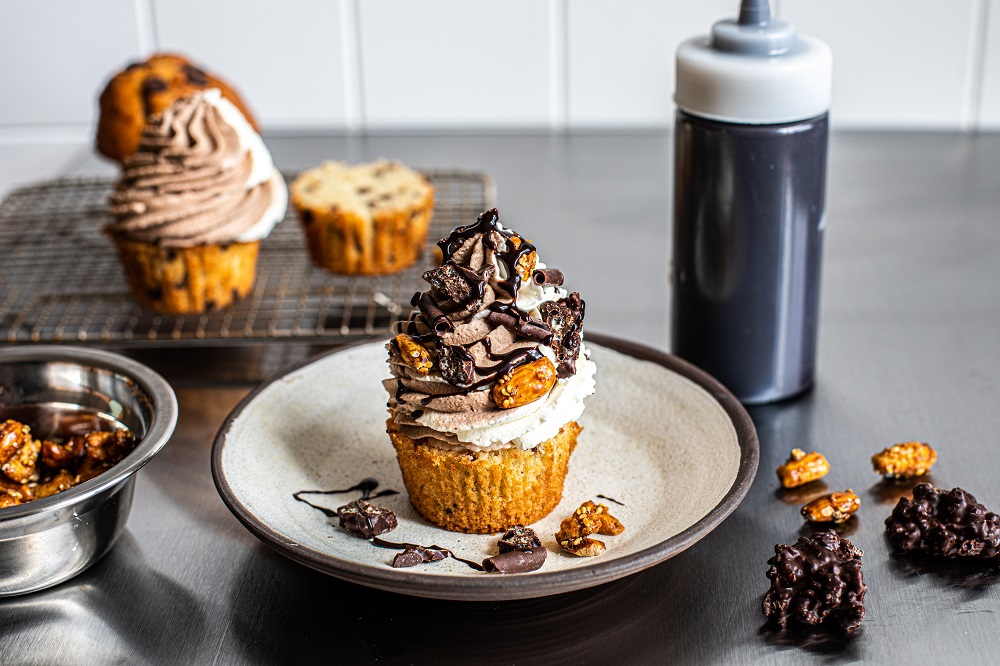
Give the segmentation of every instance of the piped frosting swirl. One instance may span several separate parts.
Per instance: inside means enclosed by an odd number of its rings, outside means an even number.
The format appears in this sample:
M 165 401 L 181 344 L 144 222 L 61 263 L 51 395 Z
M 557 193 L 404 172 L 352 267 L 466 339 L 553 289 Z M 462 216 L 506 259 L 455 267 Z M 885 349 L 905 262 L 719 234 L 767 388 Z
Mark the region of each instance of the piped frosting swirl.
M 577 293 L 568 294 L 562 287 L 562 274 L 538 262 L 536 249 L 528 240 L 502 226 L 496 208 L 482 214 L 474 224 L 458 228 L 438 243 L 443 255 L 442 266 L 423 274 L 431 289 L 415 294 L 411 302 L 415 307 L 408 320 L 395 324 L 396 337 L 388 346 L 391 377 L 383 382 L 391 397 L 388 404 L 393 420 L 402 433 L 413 439 L 423 438 L 444 448 L 478 451 L 510 447 L 531 448 L 557 434 L 562 425 L 581 416 L 584 398 L 594 391 L 594 367 L 582 342 L 584 303 Z M 505 409 L 497 403 L 497 383 L 507 381 L 517 369 L 528 364 L 546 364 L 557 377 L 546 392 L 527 403 Z M 410 360 L 417 355 L 426 360 L 421 364 Z
M 138 151 L 127 160 L 115 193 L 111 197 L 111 213 L 116 219 L 108 228 L 111 233 L 133 240 L 158 244 L 169 248 L 261 240 L 283 218 L 287 204 L 287 189 L 262 141 L 239 111 L 216 90 L 212 89 L 179 99 L 160 115 L 151 118 L 145 129 Z

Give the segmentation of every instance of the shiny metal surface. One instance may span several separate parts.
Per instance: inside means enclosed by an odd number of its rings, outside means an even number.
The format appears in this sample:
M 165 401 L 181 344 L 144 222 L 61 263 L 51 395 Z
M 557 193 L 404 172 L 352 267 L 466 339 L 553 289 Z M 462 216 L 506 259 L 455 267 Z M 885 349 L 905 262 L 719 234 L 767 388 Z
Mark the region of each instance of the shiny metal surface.
M 63 585 L 29 596 L 0 600 L 0 649 L 4 660 L 25 663 L 234 664 L 255 663 L 416 664 L 821 664 L 857 662 L 906 665 L 992 662 L 1000 633 L 1000 574 L 919 566 L 890 555 L 881 525 L 901 489 L 881 484 L 870 469 L 869 456 L 892 441 L 922 438 L 941 452 L 931 478 L 938 486 L 966 488 L 994 511 L 1000 509 L 1000 409 L 1000 223 L 1000 135 L 833 133 L 816 385 L 799 399 L 749 410 L 760 435 L 761 457 L 758 477 L 738 509 L 703 541 L 661 565 L 625 579 L 575 593 L 519 602 L 463 603 L 418 599 L 344 583 L 290 561 L 258 541 L 229 513 L 212 484 L 209 450 L 218 426 L 252 385 L 211 383 L 203 374 L 217 368 L 248 376 L 259 357 L 220 349 L 195 356 L 190 349 L 149 358 L 159 372 L 178 377 L 179 421 L 173 440 L 137 477 L 132 515 L 116 547 L 96 565 Z M 587 300 L 587 328 L 667 348 L 671 136 L 661 132 L 579 134 L 322 137 L 269 137 L 269 146 L 282 168 L 302 168 L 334 155 L 350 161 L 389 155 L 413 163 L 483 169 L 497 178 L 500 211 L 515 229 L 528 229 L 544 263 L 561 268 Z M 849 538 L 863 548 L 868 610 L 861 634 L 849 641 L 826 635 L 775 635 L 762 630 L 766 564 L 775 544 L 793 542 L 803 529 L 797 497 L 779 492 L 773 471 L 794 446 L 822 451 L 831 462 L 828 489 L 854 488 L 863 502 Z M 77 172 L 113 169 L 95 159 L 78 161 Z M 280 344 L 269 352 L 286 359 L 295 346 Z
M 89 481 L 52 496 L 0 510 L 0 597 L 22 594 L 50 587 L 73 577 L 101 558 L 114 544 L 123 529 L 132 504 L 135 475 L 167 442 L 176 424 L 177 406 L 173 390 L 158 374 L 130 359 L 103 351 L 45 346 L 41 347 L 0 349 L 0 420 L 7 409 L 40 405 L 57 405 L 85 407 L 111 417 L 130 429 L 139 441 L 135 450 L 110 470 Z M 40 435 L 38 424 L 28 424 Z

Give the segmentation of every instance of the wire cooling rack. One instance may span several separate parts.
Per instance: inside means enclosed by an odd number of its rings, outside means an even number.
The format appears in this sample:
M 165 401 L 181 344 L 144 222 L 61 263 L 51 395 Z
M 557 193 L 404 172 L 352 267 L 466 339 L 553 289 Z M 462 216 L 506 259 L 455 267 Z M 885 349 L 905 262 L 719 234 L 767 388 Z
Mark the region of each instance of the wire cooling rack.
M 0 343 L 88 343 L 135 347 L 186 345 L 240 344 L 276 340 L 293 340 L 329 344 L 364 338 L 387 331 L 392 322 L 409 313 L 409 298 L 424 285 L 419 276 L 434 262 L 433 253 L 427 250 L 414 266 L 393 275 L 362 277 L 335 276 L 311 264 L 297 217 L 292 209 L 261 246 L 255 287 L 248 297 L 228 308 L 201 315 L 164 315 L 138 305 L 132 297 L 112 243 L 101 232 L 107 221 L 107 200 L 115 181 L 104 178 L 51 180 L 15 190 L 0 205 Z M 495 206 L 496 186 L 487 174 L 453 170 L 427 170 L 436 188 L 436 204 L 428 241 L 445 236 L 455 225 L 472 223 L 482 211 Z

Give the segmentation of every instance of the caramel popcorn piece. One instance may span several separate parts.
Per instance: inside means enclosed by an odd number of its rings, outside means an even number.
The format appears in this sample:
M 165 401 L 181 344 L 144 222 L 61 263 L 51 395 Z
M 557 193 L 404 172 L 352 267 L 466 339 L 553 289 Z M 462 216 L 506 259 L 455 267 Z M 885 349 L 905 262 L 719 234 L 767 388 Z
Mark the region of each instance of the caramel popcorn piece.
M 412 338 L 405 334 L 395 335 L 394 344 L 398 350 L 402 361 L 409 367 L 421 374 L 425 375 L 429 373 L 433 366 L 433 360 L 430 351 L 418 343 Z
M 581 557 L 592 557 L 605 553 L 606 547 L 604 543 L 595 539 L 583 537 L 575 537 L 559 541 L 560 546 L 568 552 Z
M 906 479 L 917 477 L 926 474 L 936 462 L 937 454 L 935 450 L 926 443 L 912 441 L 895 444 L 872 456 L 872 464 L 875 471 L 887 478 Z
M 612 536 L 620 534 L 625 530 L 624 525 L 616 518 L 611 515 L 606 505 L 587 501 L 578 508 L 572 515 L 561 522 L 560 529 L 556 534 L 556 540 L 564 550 L 579 556 L 594 556 L 603 553 L 606 548 L 604 543 L 598 540 L 586 538 L 593 534 Z
M 803 506 L 801 512 L 805 519 L 811 522 L 832 522 L 838 524 L 846 522 L 858 509 L 861 503 L 860 498 L 849 488 L 846 492 L 835 492 L 820 497 Z
M 794 488 L 819 479 L 829 473 L 829 464 L 822 454 L 815 452 L 807 454 L 802 450 L 797 448 L 792 450 L 788 459 L 785 463 L 777 468 L 776 472 L 783 488 Z

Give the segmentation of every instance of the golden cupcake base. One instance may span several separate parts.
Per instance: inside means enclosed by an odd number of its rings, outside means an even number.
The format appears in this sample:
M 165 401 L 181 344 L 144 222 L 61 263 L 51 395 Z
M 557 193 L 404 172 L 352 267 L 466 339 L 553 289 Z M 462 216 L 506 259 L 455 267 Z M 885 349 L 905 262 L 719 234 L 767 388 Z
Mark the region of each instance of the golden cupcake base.
M 222 245 L 209 245 L 181 248 L 171 248 L 113 237 L 134 296 L 141 305 L 164 313 L 175 314 L 201 313 L 225 307 L 246 296 L 251 290 L 255 280 L 260 241 Z
M 515 448 L 476 453 L 446 450 L 402 435 L 390 419 L 387 425 L 411 503 L 424 518 L 448 530 L 470 533 L 499 533 L 517 524 L 529 525 L 547 516 L 560 502 L 570 457 L 582 428 L 575 421 L 565 424 L 556 436 L 539 444 L 534 450 L 523 450 Z
M 429 195 L 420 206 L 410 210 L 400 210 L 375 213 L 370 222 L 354 212 L 337 209 L 319 209 L 299 208 L 311 259 L 316 265 L 336 274 L 349 275 L 373 275 L 397 272 L 415 263 L 426 242 L 433 206 L 433 196 Z

